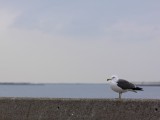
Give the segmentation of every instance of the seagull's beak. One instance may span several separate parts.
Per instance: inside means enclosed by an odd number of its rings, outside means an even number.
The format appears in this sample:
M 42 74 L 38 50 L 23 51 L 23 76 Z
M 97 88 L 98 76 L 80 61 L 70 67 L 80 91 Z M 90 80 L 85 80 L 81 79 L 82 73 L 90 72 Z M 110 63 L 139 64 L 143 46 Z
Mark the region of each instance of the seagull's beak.
M 112 79 L 107 79 L 107 81 L 111 80 Z

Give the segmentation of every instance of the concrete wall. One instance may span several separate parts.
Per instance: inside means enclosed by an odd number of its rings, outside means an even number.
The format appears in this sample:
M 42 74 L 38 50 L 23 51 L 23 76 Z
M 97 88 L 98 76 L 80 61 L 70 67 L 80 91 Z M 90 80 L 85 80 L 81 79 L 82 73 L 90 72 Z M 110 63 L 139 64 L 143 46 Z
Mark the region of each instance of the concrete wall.
M 160 100 L 142 100 L 136 99 L 138 100 L 126 99 L 122 100 L 110 99 L 54 99 L 42 98 L 44 99 L 36 98 L 0 98 L 0 120 L 160 120 Z

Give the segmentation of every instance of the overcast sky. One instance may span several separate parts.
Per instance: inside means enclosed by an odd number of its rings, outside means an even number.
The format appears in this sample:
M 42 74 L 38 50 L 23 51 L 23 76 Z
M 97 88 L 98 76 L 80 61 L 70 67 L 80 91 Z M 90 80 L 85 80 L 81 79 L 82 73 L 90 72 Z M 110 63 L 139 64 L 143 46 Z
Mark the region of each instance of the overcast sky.
M 105 83 L 105 80 L 113 74 L 125 79 L 132 81 L 137 81 L 141 82 L 148 81 L 160 81 L 160 15 L 159 16 L 160 8 L 160 0 L 0 0 L 0 82 L 42 82 L 65 83 Z

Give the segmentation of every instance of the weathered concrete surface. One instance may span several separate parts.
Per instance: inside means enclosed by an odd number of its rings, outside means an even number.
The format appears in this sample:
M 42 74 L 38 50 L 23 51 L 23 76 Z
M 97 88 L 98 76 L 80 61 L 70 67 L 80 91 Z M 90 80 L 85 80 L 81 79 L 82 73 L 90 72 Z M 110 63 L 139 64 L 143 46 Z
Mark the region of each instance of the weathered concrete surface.
M 0 98 L 0 120 L 160 120 L 160 100 L 142 100 L 136 99 L 138 100 L 126 99 L 122 100 L 110 99 L 54 99 L 42 98 L 44 99 L 38 98 Z

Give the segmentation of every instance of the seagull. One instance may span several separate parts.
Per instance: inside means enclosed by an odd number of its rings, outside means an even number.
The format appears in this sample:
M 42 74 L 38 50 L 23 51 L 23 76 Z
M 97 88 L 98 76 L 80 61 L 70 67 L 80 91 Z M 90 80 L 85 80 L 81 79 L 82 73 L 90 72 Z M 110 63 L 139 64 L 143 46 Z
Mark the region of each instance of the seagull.
M 119 79 L 116 75 L 113 75 L 113 77 L 112 75 L 110 79 L 107 79 L 107 81 L 111 81 L 110 84 L 112 90 L 118 93 L 119 93 L 119 99 L 121 99 L 122 93 L 129 91 L 131 91 L 137 93 L 137 91 L 143 91 L 143 88 L 138 87 L 132 83 L 128 82 L 128 81 L 123 79 Z

